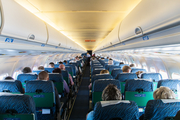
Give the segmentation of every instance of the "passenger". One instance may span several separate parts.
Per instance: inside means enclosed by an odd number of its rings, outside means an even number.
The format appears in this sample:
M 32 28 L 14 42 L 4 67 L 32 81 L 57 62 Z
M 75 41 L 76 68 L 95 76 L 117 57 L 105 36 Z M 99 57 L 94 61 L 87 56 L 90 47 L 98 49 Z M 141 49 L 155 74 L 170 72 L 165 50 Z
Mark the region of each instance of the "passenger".
M 141 78 L 141 76 L 143 72 L 144 71 L 140 71 L 136 72 L 137 77 L 140 78 Z
M 10 76 L 8 76 L 3 79 L 5 80 L 13 80 L 15 79 Z
M 119 65 L 124 64 L 124 62 L 120 62 Z
M 69 88 L 65 80 L 63 80 L 63 84 L 65 92 L 68 93 L 69 93 Z M 60 73 L 61 75 L 61 69 L 60 68 L 56 68 L 51 72 L 54 73 Z
M 39 65 L 38 70 L 44 70 L 44 66 L 40 66 Z
M 48 81 L 49 79 L 49 74 L 45 71 L 41 71 L 43 72 L 40 72 L 38 76 L 38 80 L 44 80 Z M 59 112 L 60 106 L 60 102 L 58 92 L 56 88 L 57 87 L 53 87 L 55 88 L 55 96 L 56 104 L 56 108 L 57 112 Z
M 109 74 L 109 71 L 107 70 L 102 70 L 101 69 L 100 74 Z M 92 88 L 92 83 L 90 83 L 88 87 L 91 91 Z
M 49 65 L 50 68 L 54 68 L 54 63 L 52 62 L 50 62 Z
M 135 67 L 135 64 L 130 64 L 131 69 L 133 67 Z
M 74 83 L 71 75 L 68 73 L 69 75 L 70 82 L 73 87 Z M 59 67 L 61 70 L 65 70 L 65 66 L 62 64 L 60 64 Z
M 25 67 L 22 71 L 22 73 L 32 73 L 32 71 L 30 67 Z
M 174 119 L 175 120 L 180 120 L 180 111 L 178 111 Z
M 60 61 L 60 62 L 57 63 L 62 64 L 64 63 Z
M 174 92 L 169 88 L 167 87 L 161 86 L 161 87 L 156 89 L 153 94 L 153 97 L 155 100 L 160 99 L 175 99 L 175 97 L 176 97 Z
M 69 64 L 68 63 L 65 59 L 63 63 L 65 64 Z
M 114 60 L 110 59 L 109 58 L 108 65 L 113 65 L 113 61 Z
M 131 72 L 131 68 L 128 66 L 123 66 L 122 70 L 124 74 L 125 73 L 130 73 Z
M 121 100 L 122 99 L 120 90 L 118 89 L 116 85 L 110 84 L 103 90 L 102 95 L 102 101 L 118 100 Z M 94 116 L 93 117 L 94 111 L 92 111 L 88 113 L 86 117 L 87 119 L 85 120 L 93 120 Z

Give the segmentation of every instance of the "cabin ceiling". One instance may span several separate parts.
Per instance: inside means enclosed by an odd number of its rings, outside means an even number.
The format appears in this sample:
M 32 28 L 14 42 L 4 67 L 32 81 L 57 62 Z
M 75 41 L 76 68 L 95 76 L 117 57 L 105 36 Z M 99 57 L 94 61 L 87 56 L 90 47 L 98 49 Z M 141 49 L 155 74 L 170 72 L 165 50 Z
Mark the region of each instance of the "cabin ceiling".
M 118 23 L 122 21 L 127 14 L 142 0 L 14 0 L 18 3 L 43 20 L 48 23 L 62 33 L 83 47 L 88 50 L 92 50 L 96 48 L 98 44 L 100 44 L 103 39 L 113 30 Z M 97 40 L 94 42 L 85 42 L 85 40 Z

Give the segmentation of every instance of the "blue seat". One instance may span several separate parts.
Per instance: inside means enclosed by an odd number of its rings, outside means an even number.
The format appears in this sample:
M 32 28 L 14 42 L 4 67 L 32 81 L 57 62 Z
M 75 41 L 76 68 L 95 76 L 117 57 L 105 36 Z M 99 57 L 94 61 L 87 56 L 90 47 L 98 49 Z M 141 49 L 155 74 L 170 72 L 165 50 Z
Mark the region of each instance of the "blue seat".
M 114 80 L 116 77 L 119 73 L 123 73 L 122 69 L 116 69 L 116 68 L 112 70 L 111 74 Z
M 102 66 L 93 66 L 95 67 L 91 67 L 91 72 L 92 72 L 96 69 L 106 69 Z
M 139 113 L 137 104 L 133 101 L 127 101 L 121 100 L 123 101 L 116 100 L 112 100 L 110 101 L 101 101 L 96 103 L 94 110 L 94 120 L 109 120 L 113 118 L 121 118 L 123 120 L 139 120 Z
M 119 73 L 116 77 L 115 79 L 119 80 L 121 82 L 125 82 L 125 80 L 132 79 L 138 78 L 136 77 L 138 76 L 134 73 Z
M 59 67 L 60 64 L 54 64 L 55 69 L 56 68 L 60 68 Z
M 144 80 L 128 80 L 127 82 L 126 80 L 125 89 L 125 100 L 135 101 L 140 109 L 143 109 L 140 114 L 142 115 L 144 111 L 146 105 L 148 101 L 153 99 L 153 82 L 148 81 Z
M 174 117 L 180 109 L 180 100 L 172 99 L 163 99 L 159 100 L 149 100 L 146 106 L 145 114 L 144 115 L 144 120 L 163 120 L 167 117 Z
M 45 68 L 43 69 L 49 73 L 53 73 L 51 72 L 56 68 Z
M 113 79 L 111 75 L 109 74 L 95 74 L 97 75 L 93 75 L 91 81 L 93 84 L 95 80 L 102 79 Z
M 68 64 L 64 66 L 68 66 L 72 68 L 73 72 L 73 76 L 75 77 L 76 76 L 78 71 L 76 71 L 76 66 L 71 64 Z
M 102 80 L 96 80 L 92 86 L 92 102 L 94 106 L 96 102 L 101 101 L 102 101 L 102 96 L 101 98 L 103 90 L 105 89 L 107 85 L 112 84 L 116 85 L 119 90 L 120 88 L 120 84 L 118 80 L 108 79 L 102 79 L 104 80 L 100 79 Z
M 114 66 L 114 65 L 110 67 L 109 66 L 108 71 L 111 73 L 113 69 L 120 69 L 120 67 L 118 66 Z
M 145 69 L 137 68 L 131 68 L 131 73 L 135 73 L 139 71 L 143 71 L 145 74 L 146 70 Z
M 29 120 L 37 120 L 36 109 L 35 110 L 35 105 L 34 101 L 31 96 L 27 95 L 19 94 L 21 95 L 13 94 L 3 94 L 5 95 L 0 95 L 0 99 L 1 103 L 0 108 L 0 119 L 3 120 L 9 120 L 10 118 L 10 120 L 14 119 L 13 120 L 17 119 L 20 120 L 18 119 L 26 120 L 24 119 Z
M 70 84 L 69 75 L 68 71 L 66 70 L 61 70 L 61 75 L 62 73 L 63 79 L 67 82 L 65 83 Z
M 71 66 L 65 66 L 65 68 L 69 73 L 72 77 L 73 79 L 74 72 L 73 74 L 73 70 Z
M 35 80 L 39 77 L 38 76 L 37 74 L 33 74 L 29 73 L 30 74 L 26 73 L 28 74 L 19 74 L 17 78 L 17 80 L 21 81 L 21 82 L 23 86 L 24 89 L 26 86 L 26 82 L 31 80 Z
M 160 73 L 143 73 L 141 76 L 142 79 L 147 79 L 152 80 L 156 82 L 157 82 L 162 79 L 162 77 Z
M 43 71 L 44 70 L 33 70 L 33 74 L 34 73 L 38 75 L 39 73 Z
M 26 84 L 26 88 L 25 92 L 26 92 L 25 94 L 32 96 L 32 97 L 34 100 L 35 101 L 37 114 L 38 120 L 42 120 L 43 118 L 43 120 L 48 119 L 46 120 L 54 119 L 56 115 L 56 105 L 55 94 L 55 90 L 54 85 L 52 81 L 36 80 L 32 81 L 28 81 Z M 42 110 L 43 111 L 45 109 L 50 112 L 46 114 L 43 114 Z
M 64 85 L 63 84 L 64 80 L 62 74 L 50 73 L 49 74 L 49 80 L 52 81 L 53 81 L 54 85 L 57 89 L 58 93 L 62 94 L 64 90 Z
M 18 80 L 2 80 L 4 81 L 0 81 L 0 92 L 5 92 L 16 93 L 17 94 L 24 93 L 22 85 L 20 81 Z
M 91 72 L 91 76 L 95 75 L 96 74 L 100 74 L 101 71 L 104 70 L 103 68 L 101 69 L 96 69 L 92 71 L 94 72 Z

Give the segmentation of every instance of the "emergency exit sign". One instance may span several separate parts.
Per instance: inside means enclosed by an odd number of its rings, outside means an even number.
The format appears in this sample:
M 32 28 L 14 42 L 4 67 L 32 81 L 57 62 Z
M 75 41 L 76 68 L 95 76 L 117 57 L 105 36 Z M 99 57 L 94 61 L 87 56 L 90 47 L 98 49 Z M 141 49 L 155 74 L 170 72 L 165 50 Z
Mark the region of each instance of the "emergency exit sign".
M 96 42 L 96 40 L 85 40 L 85 42 Z

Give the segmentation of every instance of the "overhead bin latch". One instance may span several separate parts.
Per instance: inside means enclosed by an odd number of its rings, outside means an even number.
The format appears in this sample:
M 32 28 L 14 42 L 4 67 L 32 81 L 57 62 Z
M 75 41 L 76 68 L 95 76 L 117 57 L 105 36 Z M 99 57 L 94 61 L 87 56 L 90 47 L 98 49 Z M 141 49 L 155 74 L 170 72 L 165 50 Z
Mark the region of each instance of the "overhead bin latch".
M 35 35 L 33 34 L 29 34 L 28 39 L 29 40 L 34 40 L 35 39 Z
M 142 36 L 143 34 L 142 28 L 139 26 L 135 28 L 135 32 L 136 36 Z

